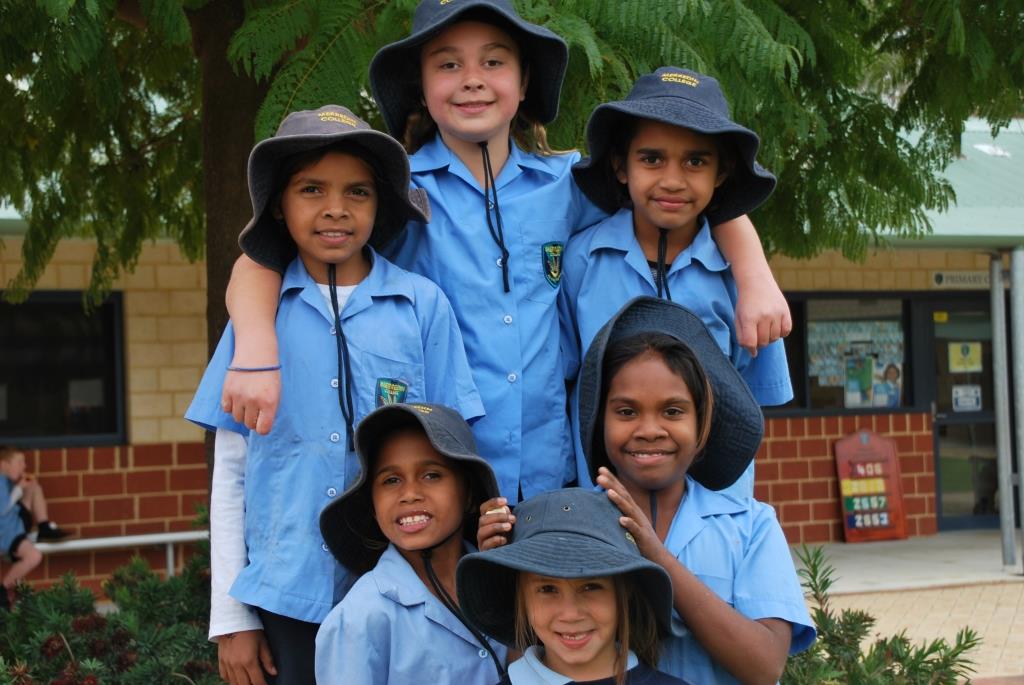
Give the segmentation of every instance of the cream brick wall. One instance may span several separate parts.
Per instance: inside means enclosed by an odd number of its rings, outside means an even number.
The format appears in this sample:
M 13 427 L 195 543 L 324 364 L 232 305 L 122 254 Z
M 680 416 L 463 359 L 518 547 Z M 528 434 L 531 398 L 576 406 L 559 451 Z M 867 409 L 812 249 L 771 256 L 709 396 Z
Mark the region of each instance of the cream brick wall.
M 135 445 L 146 444 L 202 441 L 204 431 L 184 421 L 181 416 L 206 365 L 205 263 L 189 264 L 172 242 L 160 241 L 145 246 L 133 274 L 124 274 L 113 287 L 123 293 L 125 313 L 126 378 L 128 442 Z M 38 290 L 81 290 L 87 286 L 94 249 L 92 241 L 65 239 L 58 245 L 53 259 L 37 286 Z M 5 283 L 17 273 L 21 264 L 21 238 L 5 236 L 0 251 L 0 269 Z
M 809 260 L 799 260 L 777 255 L 769 261 L 780 287 L 785 291 L 837 290 L 852 291 L 896 290 L 931 290 L 931 271 L 988 271 L 990 261 L 989 254 L 979 250 L 891 249 L 871 252 L 863 263 L 852 262 L 844 259 L 838 252 L 830 251 Z M 1004 266 L 1008 267 L 1008 260 L 1004 259 Z

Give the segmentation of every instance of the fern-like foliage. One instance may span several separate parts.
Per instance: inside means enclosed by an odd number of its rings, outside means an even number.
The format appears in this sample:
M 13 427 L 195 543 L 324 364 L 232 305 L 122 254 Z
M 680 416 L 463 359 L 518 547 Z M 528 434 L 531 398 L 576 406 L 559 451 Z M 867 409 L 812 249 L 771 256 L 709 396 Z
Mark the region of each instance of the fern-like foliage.
M 762 137 L 760 160 L 780 178 L 777 191 L 753 217 L 768 249 L 804 258 L 833 247 L 854 258 L 890 236 L 917 237 L 929 231 L 927 211 L 946 209 L 955 198 L 940 173 L 955 155 L 965 119 L 984 116 L 994 128 L 1021 114 L 1024 90 L 1024 16 L 1017 0 L 968 3 L 957 0 L 702 0 L 602 2 L 591 0 L 516 0 L 521 15 L 560 34 L 570 46 L 570 60 L 558 118 L 548 129 L 554 147 L 585 149 L 585 122 L 598 103 L 624 97 L 636 77 L 665 64 L 687 67 L 719 78 L 736 119 Z M 172 236 L 191 259 L 203 255 L 205 217 L 238 216 L 237 197 L 204 197 L 203 174 L 229 178 L 246 160 L 216 154 L 218 141 L 204 139 L 199 80 L 204 67 L 229 61 L 240 75 L 266 85 L 262 106 L 230 113 L 239 120 L 238 136 L 269 137 L 289 111 L 332 103 L 346 104 L 379 128 L 382 120 L 368 95 L 367 66 L 377 49 L 408 34 L 416 0 L 220 0 L 245 20 L 224 29 L 228 47 L 212 46 L 209 33 L 196 37 L 212 4 L 202 0 L 0 0 L 0 119 L 0 200 L 15 207 L 30 223 L 23 247 L 24 269 L 5 289 L 7 299 L 22 297 L 33 286 L 62 237 L 93 235 L 99 243 L 91 280 L 94 297 L 109 288 L 123 269 L 131 269 L 145 240 Z M 240 225 L 216 225 L 211 260 L 222 260 Z

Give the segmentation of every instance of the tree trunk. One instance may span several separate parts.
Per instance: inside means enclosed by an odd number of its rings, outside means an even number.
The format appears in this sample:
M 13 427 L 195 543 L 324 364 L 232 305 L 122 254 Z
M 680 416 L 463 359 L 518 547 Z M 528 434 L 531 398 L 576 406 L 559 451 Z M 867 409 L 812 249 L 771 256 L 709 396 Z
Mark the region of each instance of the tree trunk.
M 232 266 L 239 253 L 237 236 L 252 215 L 246 176 L 248 155 L 254 143 L 254 118 L 266 94 L 266 85 L 258 83 L 243 73 L 237 74 L 227 58 L 227 50 L 231 37 L 243 22 L 245 13 L 243 0 L 212 0 L 190 15 L 194 50 L 200 66 L 202 95 L 202 140 L 206 228 L 207 313 L 208 350 L 213 353 L 227 322 L 225 292 Z M 208 456 L 212 456 L 212 432 L 207 439 Z

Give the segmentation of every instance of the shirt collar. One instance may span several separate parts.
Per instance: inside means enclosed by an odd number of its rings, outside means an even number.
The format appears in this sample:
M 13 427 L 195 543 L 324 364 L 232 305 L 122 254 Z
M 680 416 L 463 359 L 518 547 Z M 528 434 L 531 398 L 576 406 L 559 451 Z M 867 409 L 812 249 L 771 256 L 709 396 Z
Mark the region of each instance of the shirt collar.
M 508 673 L 512 685 L 566 685 L 574 680 L 548 668 L 541 660 L 541 654 L 539 646 L 530 646 L 519 660 L 515 661 L 509 666 Z M 639 662 L 634 652 L 630 649 L 627 660 L 627 671 L 636 667 Z
M 370 272 L 358 285 L 341 313 L 343 320 L 355 315 L 370 306 L 374 297 L 405 297 L 415 305 L 415 295 L 412 282 L 408 274 L 377 254 L 373 249 L 368 246 L 365 249 L 371 264 Z M 323 313 L 329 320 L 333 318 L 316 283 L 309 274 L 300 258 L 296 257 L 289 265 L 282 280 L 280 296 L 292 289 L 301 289 L 303 300 Z
M 425 144 L 410 157 L 410 168 L 412 173 L 424 173 L 447 168 L 451 172 L 460 176 L 467 176 L 474 186 L 476 182 L 461 160 L 443 141 L 439 133 L 434 138 Z M 554 178 L 559 176 L 542 157 L 525 153 L 510 137 L 510 150 L 509 157 L 496 180 L 499 189 L 526 169 L 539 172 Z
M 746 512 L 749 508 L 748 503 L 729 494 L 709 490 L 689 476 L 686 476 L 686 488 L 685 495 L 675 514 L 665 541 L 665 547 L 676 553 L 680 550 L 706 526 L 705 519 L 719 515 L 730 515 Z
M 591 244 L 590 253 L 603 249 L 612 249 L 628 254 L 627 260 L 643 274 L 647 269 L 647 261 L 633 231 L 632 214 L 630 208 L 623 208 L 607 219 Z M 729 263 L 724 259 L 711 235 L 710 227 L 703 215 L 700 219 L 701 226 L 691 244 L 678 255 L 672 262 L 670 273 L 689 265 L 694 260 L 698 261 L 710 271 L 722 271 L 729 267 Z

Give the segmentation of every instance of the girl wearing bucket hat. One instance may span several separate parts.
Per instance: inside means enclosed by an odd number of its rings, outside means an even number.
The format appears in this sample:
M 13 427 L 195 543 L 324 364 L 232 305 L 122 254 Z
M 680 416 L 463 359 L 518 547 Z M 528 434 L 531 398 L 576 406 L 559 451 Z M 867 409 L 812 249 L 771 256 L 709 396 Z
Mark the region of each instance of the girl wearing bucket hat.
M 478 456 L 470 427 L 457 412 L 445 406 L 415 403 L 386 406 L 367 416 L 357 429 L 356 446 L 361 468 L 359 479 L 321 513 L 320 522 L 324 540 L 339 562 L 354 574 L 363 574 L 342 602 L 332 610 L 321 627 L 316 642 L 316 672 L 319 685 L 403 685 L 417 683 L 495 683 L 504 673 L 506 650 L 483 636 L 463 615 L 454 597 L 456 563 L 464 555 L 475 532 L 479 504 L 498 493 L 494 475 L 488 463 Z
M 566 42 L 547 29 L 524 20 L 508 0 L 423 0 L 414 13 L 410 35 L 381 49 L 370 64 L 370 86 L 391 133 L 404 140 L 411 155 L 414 186 L 427 191 L 433 211 L 430 223 L 413 221 L 386 251 L 396 263 L 434 280 L 449 296 L 457 315 L 487 415 L 473 426 L 481 452 L 494 465 L 502 493 L 511 500 L 559 487 L 575 477 L 559 340 L 556 297 L 563 274 L 562 252 L 569 235 L 605 216 L 573 183 L 571 168 L 579 153 L 553 154 L 545 142 L 543 125 L 555 118 L 568 55 Z M 788 330 L 788 309 L 769 272 L 753 226 L 744 218 L 715 235 L 730 242 L 729 256 L 757 281 L 743 292 L 750 311 L 766 311 L 761 330 Z M 273 360 L 277 350 L 265 333 L 273 282 L 272 275 L 241 260 L 229 292 L 229 309 L 236 320 L 244 319 L 256 333 L 245 337 L 244 359 Z M 258 393 L 259 379 L 249 379 L 246 389 L 231 395 L 233 408 L 260 404 L 247 398 Z M 276 269 L 274 256 L 246 250 L 254 260 Z M 262 314 L 253 302 L 262 291 Z
M 717 80 L 682 68 L 664 67 L 640 78 L 624 101 L 604 103 L 594 110 L 586 130 L 591 157 L 574 166 L 576 182 L 586 195 L 613 215 L 570 238 L 565 254 L 565 275 L 559 295 L 562 343 L 568 381 L 575 381 L 581 359 L 600 327 L 629 299 L 644 294 L 681 302 L 699 315 L 763 407 L 783 404 L 793 398 L 783 340 L 776 340 L 753 356 L 738 343 L 735 314 L 738 293 L 734 273 L 711 237 L 709 220 L 748 213 L 765 201 L 775 186 L 775 178 L 755 161 L 759 140 L 755 133 L 733 122 Z M 753 495 L 753 465 L 733 487 L 738 495 Z M 581 455 L 577 449 L 580 483 L 588 482 Z
M 594 685 L 686 685 L 684 681 L 656 670 L 659 637 L 671 635 L 672 586 L 666 571 L 640 554 L 632 537 L 619 525 L 619 512 L 604 494 L 574 487 L 538 495 L 517 506 L 518 521 L 510 545 L 465 556 L 458 565 L 457 584 L 460 605 L 468 618 L 485 633 L 524 653 L 524 657 L 512 663 L 503 682 L 512 685 L 540 685 L 584 682 Z
M 351 442 L 354 423 L 383 403 L 430 400 L 448 402 L 472 419 L 482 413 L 455 318 L 443 293 L 430 281 L 398 268 L 375 253 L 368 243 L 400 228 L 411 216 L 426 216 L 416 196 L 409 193 L 409 173 L 405 151 L 391 137 L 373 130 L 344 107 L 332 106 L 290 114 L 273 137 L 258 143 L 250 156 L 249 181 L 254 215 L 242 238 L 268 244 L 289 243 L 295 257 L 289 265 L 278 297 L 277 331 L 284 344 L 280 367 L 284 386 L 281 414 L 274 434 L 260 435 L 223 412 L 220 399 L 227 370 L 258 374 L 261 370 L 230 365 L 236 338 L 231 326 L 225 331 L 185 417 L 217 434 L 211 496 L 211 639 L 217 640 L 222 677 L 234 685 L 264 685 L 264 672 L 275 675 L 277 685 L 312 684 L 316 628 L 355 579 L 329 555 L 317 524 L 319 512 L 357 473 Z
M 759 447 L 763 433 L 763 415 L 746 385 L 697 314 L 664 299 L 644 297 L 631 300 L 599 331 L 585 357 L 580 382 L 581 435 L 589 473 L 624 514 L 623 525 L 635 539 L 642 554 L 665 569 L 671 577 L 679 635 L 663 642 L 660 669 L 696 683 L 776 682 L 789 655 L 808 648 L 815 634 L 786 542 L 771 506 L 718 492 L 742 474 Z

